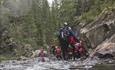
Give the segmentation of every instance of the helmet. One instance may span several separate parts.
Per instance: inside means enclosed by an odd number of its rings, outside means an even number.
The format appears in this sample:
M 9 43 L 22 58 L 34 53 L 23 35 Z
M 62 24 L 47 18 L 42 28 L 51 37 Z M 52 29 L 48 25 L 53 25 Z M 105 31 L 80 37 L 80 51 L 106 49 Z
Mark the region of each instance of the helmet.
M 64 22 L 64 25 L 67 26 L 69 24 L 66 22 Z

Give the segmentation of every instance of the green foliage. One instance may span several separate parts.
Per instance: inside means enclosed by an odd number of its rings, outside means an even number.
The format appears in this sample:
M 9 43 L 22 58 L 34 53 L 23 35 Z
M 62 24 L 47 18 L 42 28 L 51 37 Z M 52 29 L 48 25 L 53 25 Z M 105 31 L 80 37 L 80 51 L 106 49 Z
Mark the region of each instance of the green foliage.
M 59 10 L 59 14 L 62 21 L 63 22 L 68 21 L 66 22 L 70 23 L 71 26 L 73 19 L 73 18 L 75 15 L 77 11 L 76 10 L 75 4 L 76 6 L 75 0 L 63 0 L 63 2 Z
M 113 0 L 94 0 L 94 4 L 88 9 L 90 10 L 88 10 L 84 12 L 83 12 L 81 16 L 79 16 L 79 18 L 81 21 L 81 22 L 85 23 L 89 23 L 95 20 L 96 18 L 105 8 L 112 7 L 112 5 L 113 5 L 115 1 Z

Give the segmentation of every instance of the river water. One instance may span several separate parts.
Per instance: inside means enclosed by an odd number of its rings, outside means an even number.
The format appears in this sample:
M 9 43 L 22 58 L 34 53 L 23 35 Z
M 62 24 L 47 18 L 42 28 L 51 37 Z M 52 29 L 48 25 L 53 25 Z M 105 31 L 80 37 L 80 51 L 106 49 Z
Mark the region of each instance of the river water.
M 41 63 L 40 58 L 36 58 L 32 59 L 24 60 L 16 61 L 18 60 L 3 61 L 0 63 L 0 70 L 115 70 L 115 61 L 110 59 L 102 60 L 95 58 L 97 59 L 88 59 L 81 61 L 82 60 L 70 61 L 64 61 L 60 60 L 62 61 L 55 60 L 51 60 L 47 58 L 45 58 L 46 62 L 42 62 Z

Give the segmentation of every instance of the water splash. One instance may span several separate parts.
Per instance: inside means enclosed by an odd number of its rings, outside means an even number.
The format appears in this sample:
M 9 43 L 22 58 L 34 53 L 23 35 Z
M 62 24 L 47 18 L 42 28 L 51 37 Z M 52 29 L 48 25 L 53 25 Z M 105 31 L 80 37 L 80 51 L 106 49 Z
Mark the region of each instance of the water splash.
M 32 59 L 24 61 L 23 60 L 21 61 L 14 60 L 12 61 L 6 61 L 1 63 L 0 65 L 0 69 L 2 70 L 6 69 L 5 70 L 13 69 L 14 70 L 39 70 L 37 69 L 42 70 L 70 70 L 72 68 L 92 68 L 97 62 L 98 61 L 94 60 L 87 59 L 83 61 L 78 60 L 74 61 L 61 61 L 63 60 L 59 61 L 50 60 L 47 58 L 45 58 L 46 62 L 42 62 L 41 63 L 40 58 L 35 58 L 33 59 Z

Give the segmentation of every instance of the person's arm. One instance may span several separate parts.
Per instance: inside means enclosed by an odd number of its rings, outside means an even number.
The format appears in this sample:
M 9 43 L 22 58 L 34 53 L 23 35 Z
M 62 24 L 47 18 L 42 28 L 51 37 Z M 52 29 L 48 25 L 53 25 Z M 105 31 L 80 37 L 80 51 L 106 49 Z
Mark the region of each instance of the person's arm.
M 61 32 L 61 37 L 64 38 L 64 34 L 65 33 Z

